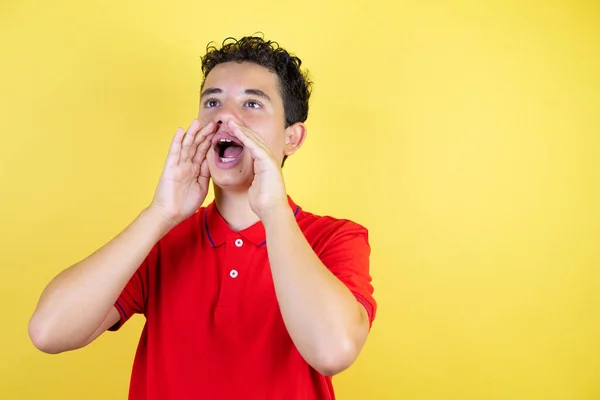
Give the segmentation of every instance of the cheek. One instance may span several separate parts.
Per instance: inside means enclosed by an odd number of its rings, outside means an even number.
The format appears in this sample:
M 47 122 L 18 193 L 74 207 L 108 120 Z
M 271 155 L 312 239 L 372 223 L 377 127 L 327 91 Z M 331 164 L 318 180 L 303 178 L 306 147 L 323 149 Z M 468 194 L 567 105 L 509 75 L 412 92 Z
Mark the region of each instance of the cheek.
M 281 130 L 271 125 L 263 125 L 254 127 L 256 128 L 248 127 L 258 133 L 267 145 L 271 151 L 278 151 L 283 149 L 285 143 L 284 134 Z
M 275 157 L 282 157 L 285 147 L 285 135 L 284 124 L 271 116 L 260 115 L 249 112 L 241 115 L 241 124 L 255 132 L 263 139 L 269 149 Z M 204 118 L 209 113 L 204 113 Z
M 204 112 L 200 111 L 197 116 L 198 121 L 200 122 L 201 126 L 205 126 L 206 125 L 212 120 L 210 117 L 209 113 Z
M 208 108 L 200 107 L 197 117 L 198 120 L 202 125 L 203 126 L 209 123 L 214 120 L 217 109 L 218 108 Z
M 279 131 L 275 132 L 268 138 L 264 138 L 267 144 L 269 149 L 274 157 L 279 158 L 283 157 L 285 148 L 285 140 L 283 139 L 284 133 Z
M 272 128 L 269 120 L 250 115 L 244 115 L 241 119 L 242 124 L 255 132 L 259 133 L 264 138 Z
M 285 131 L 283 123 L 278 123 L 272 118 L 259 118 L 255 117 L 245 119 L 246 126 L 251 129 L 260 134 L 260 135 L 272 151 L 283 151 L 285 144 Z

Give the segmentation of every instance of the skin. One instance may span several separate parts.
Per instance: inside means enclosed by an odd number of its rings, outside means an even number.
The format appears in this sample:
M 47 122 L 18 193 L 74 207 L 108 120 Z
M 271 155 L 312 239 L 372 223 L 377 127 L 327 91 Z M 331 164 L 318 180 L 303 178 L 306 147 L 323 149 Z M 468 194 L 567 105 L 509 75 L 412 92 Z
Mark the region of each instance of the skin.
M 278 77 L 262 66 L 246 62 L 220 64 L 209 73 L 202 89 L 198 116 L 186 130 L 178 129 L 173 139 L 153 200 L 126 229 L 93 254 L 57 275 L 44 290 L 29 325 L 30 337 L 37 348 L 48 353 L 58 353 L 86 346 L 120 319 L 113 305 L 126 284 L 157 241 L 203 205 L 211 179 L 214 186 L 216 207 L 234 231 L 244 229 L 259 221 L 264 225 L 268 244 L 267 249 L 277 298 L 285 325 L 295 345 L 308 364 L 324 375 L 334 375 L 348 368 L 357 358 L 367 338 L 370 324 L 364 307 L 358 303 L 350 291 L 323 265 L 310 246 L 299 228 L 289 206 L 281 166 L 284 155 L 292 155 L 300 148 L 306 137 L 306 127 L 300 122 L 285 128 L 283 103 L 280 94 Z M 219 135 L 231 135 L 244 145 L 242 160 L 234 168 L 222 169 L 216 164 L 214 147 Z

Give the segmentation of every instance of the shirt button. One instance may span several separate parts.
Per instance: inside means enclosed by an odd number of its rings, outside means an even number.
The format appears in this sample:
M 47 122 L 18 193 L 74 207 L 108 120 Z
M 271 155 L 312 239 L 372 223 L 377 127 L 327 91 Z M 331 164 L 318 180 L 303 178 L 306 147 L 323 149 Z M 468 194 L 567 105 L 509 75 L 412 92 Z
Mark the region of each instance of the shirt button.
M 243 240 L 238 238 L 235 242 L 235 244 L 237 247 L 241 247 L 243 244 Z
M 232 278 L 236 278 L 238 275 L 238 271 L 234 269 L 230 271 L 230 277 Z

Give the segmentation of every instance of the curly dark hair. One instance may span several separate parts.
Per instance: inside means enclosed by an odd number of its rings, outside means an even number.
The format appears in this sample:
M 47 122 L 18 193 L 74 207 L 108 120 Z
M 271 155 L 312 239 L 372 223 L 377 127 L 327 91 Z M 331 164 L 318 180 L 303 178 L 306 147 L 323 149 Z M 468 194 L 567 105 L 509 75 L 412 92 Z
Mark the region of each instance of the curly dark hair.
M 312 85 L 307 72 L 301 70 L 301 59 L 281 48 L 277 42 L 271 41 L 255 36 L 247 36 L 237 40 L 231 37 L 225 39 L 220 50 L 209 43 L 206 54 L 202 58 L 203 88 L 205 79 L 213 68 L 221 63 L 232 62 L 251 62 L 263 66 L 278 76 L 280 84 L 280 92 L 284 106 L 285 128 L 297 122 L 305 122 L 308 116 L 309 100 L 311 93 Z M 282 167 L 288 157 L 284 156 Z

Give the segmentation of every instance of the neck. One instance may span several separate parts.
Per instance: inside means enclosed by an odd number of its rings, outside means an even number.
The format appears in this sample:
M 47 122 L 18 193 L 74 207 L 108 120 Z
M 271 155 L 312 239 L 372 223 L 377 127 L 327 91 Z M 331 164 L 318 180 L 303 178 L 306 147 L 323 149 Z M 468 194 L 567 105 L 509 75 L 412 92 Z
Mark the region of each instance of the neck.
M 252 210 L 249 204 L 248 195 L 248 191 L 228 191 L 214 185 L 215 203 L 218 211 L 231 228 L 235 231 L 239 231 L 247 228 L 257 223 L 260 219 Z

